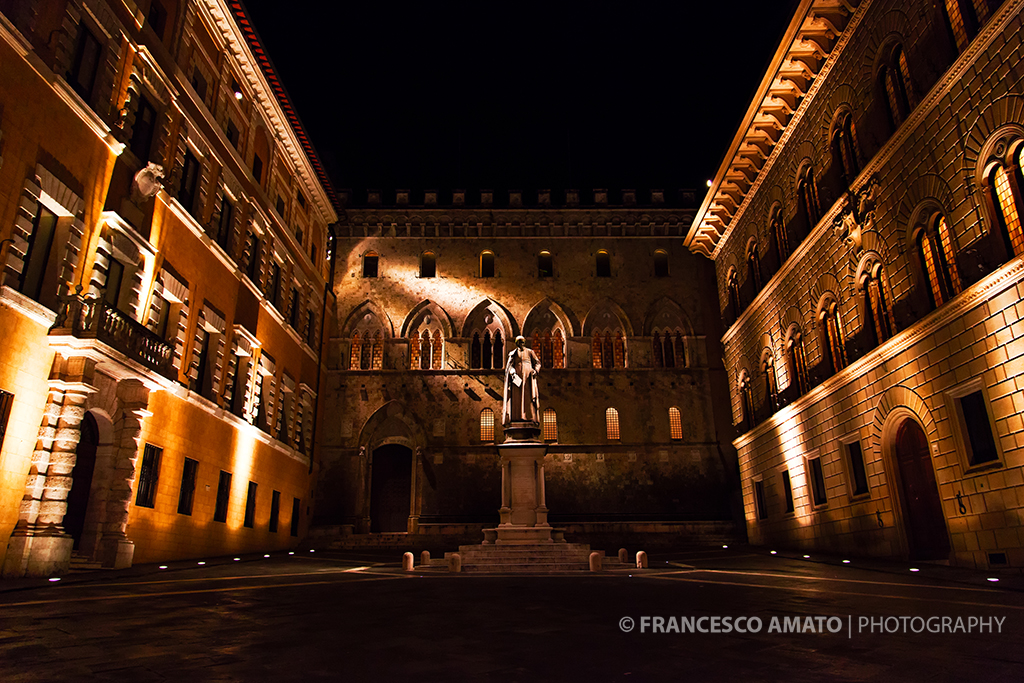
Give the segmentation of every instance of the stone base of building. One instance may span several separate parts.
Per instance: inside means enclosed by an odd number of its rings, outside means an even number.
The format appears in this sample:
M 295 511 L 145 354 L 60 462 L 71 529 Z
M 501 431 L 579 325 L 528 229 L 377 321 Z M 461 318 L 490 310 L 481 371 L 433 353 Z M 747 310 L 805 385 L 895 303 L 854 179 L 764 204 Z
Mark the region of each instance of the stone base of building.
M 16 529 L 10 539 L 3 568 L 3 578 L 38 577 L 47 577 L 66 573 L 70 566 L 74 539 L 59 528 L 46 527 L 37 529 L 29 528 Z
M 134 543 L 124 537 L 113 537 L 100 539 L 97 557 L 103 568 L 114 569 L 123 569 L 131 567 L 135 548 Z

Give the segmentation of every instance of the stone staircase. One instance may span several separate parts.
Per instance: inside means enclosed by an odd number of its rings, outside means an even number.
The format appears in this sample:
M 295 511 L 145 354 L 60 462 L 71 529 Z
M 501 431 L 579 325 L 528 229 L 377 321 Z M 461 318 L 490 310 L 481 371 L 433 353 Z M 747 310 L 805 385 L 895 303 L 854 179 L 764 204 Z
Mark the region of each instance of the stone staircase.
M 554 543 L 503 545 L 488 544 L 484 545 L 459 545 L 459 552 L 463 572 L 472 573 L 544 573 L 581 571 L 589 571 L 590 545 L 561 542 Z M 446 553 L 444 560 L 433 560 L 431 564 L 446 567 L 448 560 L 453 553 Z M 611 564 L 619 565 L 617 557 L 612 561 L 605 557 L 603 562 L 607 569 Z M 599 551 L 603 557 L 605 552 Z
M 83 572 L 94 571 L 102 569 L 101 563 L 92 561 L 87 556 L 83 555 L 76 551 L 72 551 L 69 569 L 70 572 Z

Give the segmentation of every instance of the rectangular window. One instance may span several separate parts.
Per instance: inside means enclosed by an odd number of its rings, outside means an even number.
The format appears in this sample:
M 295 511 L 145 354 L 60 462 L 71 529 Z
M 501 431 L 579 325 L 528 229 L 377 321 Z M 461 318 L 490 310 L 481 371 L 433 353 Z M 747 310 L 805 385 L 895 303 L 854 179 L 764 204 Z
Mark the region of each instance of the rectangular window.
M 199 163 L 195 156 L 189 151 L 187 151 L 184 158 L 183 167 L 179 190 L 177 196 L 179 202 L 189 213 L 193 213 L 195 210 L 196 191 L 198 183 L 199 173 Z
M 226 128 L 226 136 L 230 144 L 237 149 L 238 145 L 240 135 L 238 130 L 233 121 L 229 118 Z
M 263 165 L 263 161 L 258 155 L 254 155 L 252 169 L 253 176 L 257 183 L 258 184 L 262 185 Z
M 289 322 L 293 329 L 297 328 L 299 317 L 299 290 L 293 287 L 292 289 L 291 300 L 289 315 Z
M 156 114 L 155 110 L 148 100 L 143 95 L 136 112 L 135 120 L 132 130 L 132 135 L 129 146 L 131 150 L 140 161 L 147 162 L 156 126 Z
M 208 85 L 206 79 L 200 71 L 198 67 L 194 67 L 192 76 L 191 83 L 201 101 L 205 102 Z
M 220 471 L 214 516 L 214 521 L 219 522 L 226 522 L 229 502 L 232 474 L 224 471 Z
M 158 37 L 162 40 L 167 18 L 167 11 L 158 0 L 153 0 L 150 6 L 148 13 L 146 17 L 146 21 L 151 27 Z
M 613 408 L 606 409 L 606 436 L 609 441 L 620 440 L 619 418 L 617 410 Z
M 68 81 L 75 91 L 88 103 L 90 102 L 101 55 L 101 45 L 98 39 L 88 30 L 81 25 L 74 60 L 68 76 Z
M 846 445 L 847 453 L 849 461 L 853 496 L 859 496 L 868 493 L 869 488 L 863 454 L 861 446 L 859 442 L 853 442 Z
M 192 390 L 197 392 L 209 398 L 208 394 L 212 383 L 212 379 L 207 379 L 211 377 L 209 358 L 210 354 L 211 336 L 210 332 L 205 329 L 200 329 L 199 333 L 199 337 L 196 342 L 199 346 L 199 352 L 198 365 L 195 379 L 192 384 Z
M 767 519 L 768 515 L 763 480 L 754 481 L 754 490 L 756 513 L 758 519 L 762 520 Z
M 2 449 L 7 428 L 13 403 L 14 395 L 6 391 L 0 390 L 0 449 Z
M 277 262 L 272 260 L 270 268 L 270 276 L 268 280 L 266 294 L 270 304 L 276 308 L 279 308 L 279 302 L 281 278 L 281 267 Z
M 557 416 L 555 411 L 549 408 L 544 410 L 542 417 L 542 438 L 546 441 L 557 441 Z
M 301 502 L 299 498 L 293 498 L 293 502 L 290 533 L 292 537 L 297 537 L 299 533 Z
M 41 295 L 48 268 L 57 225 L 57 216 L 41 204 L 37 204 L 37 212 L 35 223 L 28 250 L 25 267 L 23 271 L 20 292 L 38 301 Z
M 790 475 L 788 470 L 784 470 L 782 473 L 783 489 L 785 497 L 785 502 L 786 506 L 785 510 L 787 513 L 794 512 L 795 508 Z
M 827 501 L 826 491 L 822 465 L 820 457 L 814 457 L 806 459 L 808 477 L 814 506 L 819 506 L 824 505 Z
M 139 474 L 139 481 L 136 502 L 136 506 L 154 508 L 162 449 L 147 443 L 144 448 L 143 456 Z
M 121 288 L 124 276 L 124 265 L 112 257 L 109 261 L 106 288 L 104 292 L 104 303 L 110 308 L 117 308 L 119 301 Z
M 280 216 L 284 217 L 285 211 L 285 203 L 282 197 L 279 194 L 276 199 L 275 207 L 277 212 Z
M 298 191 L 296 196 L 297 202 L 301 208 L 305 209 L 307 205 L 307 201 L 302 192 Z
M 198 466 L 198 461 L 186 457 L 184 461 L 177 512 L 184 515 L 191 515 L 193 506 L 195 486 L 196 482 Z
M 234 214 L 235 210 L 227 195 L 223 195 L 221 203 L 221 208 L 216 237 L 216 241 L 225 251 L 230 253 L 229 247 L 231 232 L 234 220 Z
M 256 501 L 257 483 L 250 481 L 248 485 L 243 526 L 247 528 L 254 528 Z
M 279 522 L 279 517 L 280 499 L 281 495 L 279 491 L 274 490 L 272 493 L 272 497 L 269 522 L 269 531 L 275 534 L 278 530 Z
M 998 453 L 991 429 L 983 393 L 979 390 L 959 398 L 959 402 L 967 437 L 968 459 L 972 466 L 986 463 L 998 460 Z
M 247 248 L 248 259 L 246 267 L 246 274 L 250 280 L 255 283 L 258 282 L 260 259 L 261 261 L 261 241 L 258 235 L 254 233 L 250 233 L 249 241 Z

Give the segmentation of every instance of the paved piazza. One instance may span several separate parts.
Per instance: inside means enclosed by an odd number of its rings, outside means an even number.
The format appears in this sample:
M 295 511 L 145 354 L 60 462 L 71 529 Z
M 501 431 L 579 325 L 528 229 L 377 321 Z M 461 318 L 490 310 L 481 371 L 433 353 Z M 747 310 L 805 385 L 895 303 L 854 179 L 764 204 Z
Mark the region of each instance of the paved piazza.
M 992 583 L 985 574 L 926 565 L 911 573 L 912 565 L 810 557 L 739 547 L 652 554 L 650 570 L 596 574 L 500 576 L 400 571 L 398 554 L 275 554 L 171 564 L 164 570 L 150 564 L 125 571 L 73 574 L 56 583 L 24 580 L 0 583 L 0 681 L 273 681 L 662 681 L 693 680 L 880 681 L 941 679 L 1019 681 L 1023 663 L 1024 579 L 1013 575 Z

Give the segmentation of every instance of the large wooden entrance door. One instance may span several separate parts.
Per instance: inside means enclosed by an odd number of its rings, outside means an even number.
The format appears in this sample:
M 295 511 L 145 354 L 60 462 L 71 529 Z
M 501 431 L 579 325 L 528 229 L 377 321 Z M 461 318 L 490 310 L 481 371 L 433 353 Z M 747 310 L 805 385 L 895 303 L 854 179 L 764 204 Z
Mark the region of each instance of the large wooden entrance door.
M 64 519 L 63 525 L 68 534 L 74 538 L 74 548 L 78 549 L 84 529 L 99 440 L 99 432 L 96 420 L 91 413 L 86 413 L 81 423 L 81 436 L 77 447 L 75 464 L 72 473 L 72 485 L 67 498 L 67 508 Z
M 926 437 L 918 423 L 912 419 L 907 419 L 899 426 L 895 442 L 895 455 L 899 470 L 902 510 L 910 551 L 910 559 L 929 560 L 948 559 L 950 549 L 949 540 Z
M 371 532 L 407 532 L 410 513 L 412 470 L 412 452 L 408 447 L 392 444 L 379 447 L 373 453 L 371 476 L 371 498 L 370 502 Z

